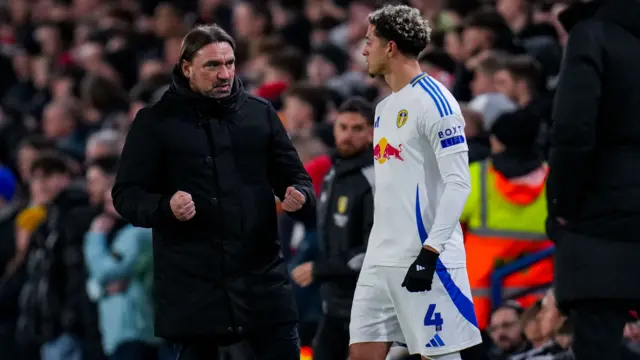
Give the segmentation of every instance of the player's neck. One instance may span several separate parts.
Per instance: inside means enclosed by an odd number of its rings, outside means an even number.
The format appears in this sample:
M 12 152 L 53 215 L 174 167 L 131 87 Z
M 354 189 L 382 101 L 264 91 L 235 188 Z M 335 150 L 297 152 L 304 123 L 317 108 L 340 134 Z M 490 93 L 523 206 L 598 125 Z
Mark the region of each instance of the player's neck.
M 384 77 L 385 81 L 394 93 L 399 91 L 409 84 L 411 80 L 423 72 L 420 67 L 418 61 L 411 59 L 411 60 L 400 62 L 391 66 L 392 70 L 387 73 Z

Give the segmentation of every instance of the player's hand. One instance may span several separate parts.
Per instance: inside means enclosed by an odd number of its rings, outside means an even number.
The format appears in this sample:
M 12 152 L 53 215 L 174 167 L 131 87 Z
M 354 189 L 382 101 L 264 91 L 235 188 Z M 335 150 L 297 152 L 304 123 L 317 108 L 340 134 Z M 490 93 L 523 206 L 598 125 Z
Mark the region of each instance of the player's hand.
M 415 261 L 411 265 L 408 270 L 402 285 L 404 287 L 410 292 L 416 292 L 431 291 L 433 278 L 436 268 L 437 261 L 439 254 L 434 251 L 428 250 L 423 247 Z
M 170 205 L 172 212 L 177 219 L 181 221 L 187 221 L 191 219 L 195 216 L 196 212 L 195 205 L 190 194 L 186 192 L 182 191 L 177 191 L 170 200 Z
M 304 204 L 306 200 L 304 195 L 294 187 L 292 185 L 286 189 L 285 197 L 281 204 L 283 210 L 289 212 L 294 212 L 300 210 Z
M 292 272 L 292 277 L 295 283 L 302 287 L 305 287 L 309 285 L 313 282 L 313 262 L 306 262 L 296 267 Z

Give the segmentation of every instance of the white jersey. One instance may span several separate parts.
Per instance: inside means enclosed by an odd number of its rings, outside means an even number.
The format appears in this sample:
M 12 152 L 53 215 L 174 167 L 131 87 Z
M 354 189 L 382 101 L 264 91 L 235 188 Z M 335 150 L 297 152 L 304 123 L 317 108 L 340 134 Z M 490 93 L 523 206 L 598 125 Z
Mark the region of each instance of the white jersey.
M 464 133 L 464 120 L 457 102 L 451 93 L 441 84 L 424 73 L 413 79 L 408 85 L 381 101 L 376 108 L 374 128 L 374 158 L 375 172 L 374 223 L 370 235 L 365 261 L 366 265 L 408 266 L 415 260 L 433 225 L 437 208 L 444 190 L 444 183 L 439 168 L 437 159 L 455 153 L 468 151 Z M 458 268 L 466 265 L 462 230 L 458 222 L 449 239 L 439 239 L 446 244 L 439 258 L 447 268 Z

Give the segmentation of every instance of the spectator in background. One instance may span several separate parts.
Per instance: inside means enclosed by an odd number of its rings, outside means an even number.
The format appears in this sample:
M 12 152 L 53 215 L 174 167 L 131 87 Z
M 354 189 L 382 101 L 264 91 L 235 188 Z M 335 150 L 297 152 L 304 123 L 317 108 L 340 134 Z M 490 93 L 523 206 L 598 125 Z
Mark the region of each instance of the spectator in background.
M 77 107 L 69 100 L 60 100 L 49 103 L 44 110 L 42 124 L 44 137 L 56 143 L 57 148 L 74 157 L 74 159 L 81 160 L 84 156 L 85 140 L 79 130 L 79 115 Z
M 98 303 L 100 328 L 104 350 L 110 360 L 153 360 L 157 358 L 157 351 L 154 345 L 159 342 L 153 335 L 153 315 L 151 299 L 152 264 L 152 237 L 150 229 L 136 228 L 120 217 L 113 207 L 111 196 L 111 183 L 103 192 L 104 212 L 95 218 L 84 240 L 84 256 L 89 275 L 87 290 L 90 298 Z M 115 171 L 108 176 L 114 181 Z
M 31 169 L 33 162 L 44 152 L 51 151 L 56 148 L 54 143 L 41 135 L 30 135 L 22 140 L 18 147 L 16 156 L 17 158 L 17 166 L 20 179 L 24 185 L 29 183 L 31 179 Z
M 470 109 L 480 113 L 482 115 L 483 129 L 488 131 L 499 116 L 507 112 L 515 111 L 518 107 L 514 101 L 501 92 L 497 85 L 496 75 L 502 68 L 501 62 L 506 60 L 508 55 L 489 50 L 481 53 L 477 55 L 469 61 L 469 66 L 473 73 L 473 79 L 471 83 L 471 90 L 473 98 L 468 105 Z
M 620 343 L 624 326 L 630 320 L 628 311 L 640 309 L 640 284 L 637 280 L 637 255 L 640 251 L 640 239 L 637 228 L 640 217 L 637 188 L 640 184 L 640 172 L 636 171 L 640 133 L 637 123 L 640 98 L 640 69 L 636 66 L 640 61 L 640 3 L 632 0 L 614 0 L 595 4 L 601 5 L 592 18 L 582 20 L 567 30 L 570 34 L 564 57 L 553 110 L 549 184 L 549 234 L 556 242 L 556 295 L 561 308 L 568 312 L 574 322 L 575 333 L 573 349 L 577 359 L 584 360 L 605 358 L 615 360 L 621 359 Z M 565 17 L 565 25 L 576 20 Z
M 511 356 L 522 353 L 530 349 L 531 345 L 527 340 L 524 334 L 521 320 L 524 310 L 517 302 L 509 301 L 499 307 L 493 312 L 487 329 L 493 343 L 493 345 L 490 349 L 488 355 L 489 360 L 509 360 Z
M 321 284 L 324 304 L 324 316 L 315 339 L 314 350 L 314 358 L 320 360 L 344 359 L 348 356 L 349 342 L 349 321 L 353 296 L 358 275 L 363 261 L 370 231 L 373 224 L 373 151 L 372 147 L 374 112 L 373 106 L 364 99 L 355 98 L 346 101 L 338 110 L 339 114 L 334 126 L 334 134 L 336 141 L 336 153 L 333 159 L 333 166 L 324 181 L 318 206 L 318 221 L 317 225 L 321 256 L 317 260 L 304 263 L 292 270 L 292 278 L 299 285 L 305 287 L 312 283 Z
M 261 83 L 257 88 L 255 92 L 258 96 L 268 99 L 273 103 L 277 111 L 282 107 L 282 101 L 281 97 L 287 89 L 305 77 L 305 64 L 299 59 L 303 56 L 296 48 L 289 47 L 276 52 L 272 53 L 267 56 L 266 63 L 261 76 Z
M 484 130 L 483 118 L 482 114 L 471 109 L 466 105 L 461 105 L 461 111 L 465 121 L 465 130 L 464 128 L 465 135 L 469 149 L 469 162 L 470 164 L 475 162 L 484 160 L 490 156 L 490 149 L 489 136 L 488 132 Z
M 75 212 L 88 205 L 87 193 L 71 187 L 72 177 L 70 168 L 61 157 L 53 155 L 43 155 L 32 164 L 32 184 L 43 192 L 41 201 L 46 207 L 46 225 L 39 228 L 31 237 L 25 262 L 27 274 L 27 279 L 20 296 L 20 315 L 17 328 L 18 337 L 26 347 L 38 348 L 42 346 L 41 352 L 42 360 L 69 359 L 82 359 L 83 320 L 81 310 L 84 291 L 84 273 L 82 251 L 82 238 L 85 232 L 77 225 Z
M 121 153 L 124 142 L 123 135 L 118 131 L 110 129 L 105 129 L 94 133 L 87 138 L 85 153 L 85 161 L 89 163 L 100 157 L 119 155 Z
M 465 247 L 468 253 L 467 262 L 471 287 L 474 292 L 474 303 L 479 326 L 483 329 L 490 315 L 490 304 L 487 293 L 483 290 L 489 288 L 491 275 L 494 270 L 524 255 L 545 249 L 553 245 L 546 236 L 544 224 L 547 216 L 545 192 L 546 187 L 545 183 L 548 169 L 537 146 L 539 120 L 527 112 L 505 113 L 493 124 L 490 137 L 491 155 L 486 161 L 473 163 L 470 166 L 472 189 L 460 221 L 468 226 L 465 236 Z M 528 268 L 526 272 L 514 272 L 504 282 L 504 288 L 532 288 L 553 282 L 553 260 L 545 259 Z M 535 294 L 523 300 L 525 305 L 536 300 Z
M 532 305 L 532 306 L 525 310 L 521 317 L 521 322 L 523 331 L 528 341 L 531 345 L 533 350 L 538 349 L 543 346 L 547 342 L 543 336 L 540 328 L 540 324 L 537 317 L 541 309 L 541 301 L 538 301 Z
M 282 112 L 284 125 L 289 134 L 306 133 L 312 133 L 315 125 L 323 122 L 328 111 L 328 99 L 326 91 L 322 88 L 305 85 L 299 85 L 288 90 L 284 95 L 283 108 Z
M 16 252 L 15 229 L 15 221 L 22 204 L 17 200 L 16 193 L 18 189 L 18 181 L 14 174 L 5 166 L 0 166 L 0 354 L 9 359 L 13 359 L 18 357 L 14 336 L 18 310 L 16 298 L 11 296 L 8 293 L 15 293 L 15 285 L 13 291 L 6 291 L 13 285 L 7 283 L 11 274 L 8 274 L 9 266 Z
M 519 55 L 521 56 L 507 57 L 500 63 L 499 68 L 494 73 L 494 78 L 495 88 L 513 101 L 521 108 L 527 108 L 536 100 L 539 95 L 541 76 L 539 64 L 531 57 L 527 55 Z

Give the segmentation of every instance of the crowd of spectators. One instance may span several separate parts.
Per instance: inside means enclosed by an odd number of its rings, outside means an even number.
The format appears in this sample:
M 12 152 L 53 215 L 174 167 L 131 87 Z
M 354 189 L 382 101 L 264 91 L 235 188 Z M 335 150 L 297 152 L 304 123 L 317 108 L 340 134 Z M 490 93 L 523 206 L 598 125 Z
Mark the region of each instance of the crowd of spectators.
M 171 71 L 180 55 L 182 38 L 194 24 L 217 23 L 237 39 L 236 72 L 249 91 L 273 102 L 317 189 L 331 164 L 332 122 L 341 103 L 352 96 L 361 96 L 375 104 L 390 92 L 382 80 L 368 77 L 362 53 L 368 13 L 383 3 L 406 3 L 420 9 L 433 28 L 432 41 L 419 58 L 424 70 L 449 88 L 464 107 L 471 162 L 489 157 L 488 131 L 499 117 L 519 115 L 535 121 L 540 153 L 546 154 L 553 93 L 567 36 L 556 16 L 568 4 L 563 0 L 416 0 L 379 2 L 374 0 L 193 0 L 160 2 L 152 0 L 9 0 L 0 4 L 0 221 L 0 352 L 2 359 L 63 359 L 79 359 L 81 348 L 87 359 L 148 359 L 173 357 L 171 346 L 153 336 L 151 295 L 151 230 L 136 228 L 117 216 L 111 202 L 110 191 L 124 139 L 137 110 L 158 100 L 171 82 Z M 487 356 L 492 359 L 542 359 L 551 354 L 568 356 L 572 325 L 558 313 L 551 291 L 542 302 L 527 310 L 509 302 L 493 313 L 488 330 Z M 314 255 L 313 224 L 297 224 L 282 216 L 281 227 L 285 256 L 292 267 Z M 322 309 L 317 287 L 297 288 L 303 346 L 311 343 Z M 638 351 L 640 339 L 638 327 L 630 323 L 626 331 L 630 349 Z

